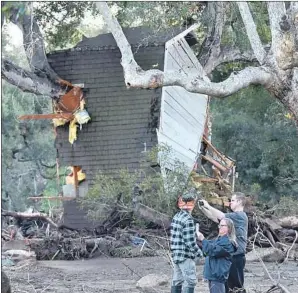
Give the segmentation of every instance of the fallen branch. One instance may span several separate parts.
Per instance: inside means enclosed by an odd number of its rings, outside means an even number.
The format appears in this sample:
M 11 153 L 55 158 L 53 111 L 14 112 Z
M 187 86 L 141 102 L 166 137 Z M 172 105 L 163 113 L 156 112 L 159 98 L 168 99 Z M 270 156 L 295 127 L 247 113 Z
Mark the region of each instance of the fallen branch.
M 253 250 L 256 255 L 258 258 L 266 274 L 273 284 L 275 286 L 282 290 L 282 292 L 287 293 L 291 293 L 284 285 L 280 284 L 280 282 L 279 281 L 275 281 L 274 279 L 269 272 L 265 264 L 262 259 L 259 255 L 255 248 L 255 243 L 257 236 L 260 232 L 260 227 L 258 222 L 255 223 L 257 224 L 256 233 L 254 239 L 253 246 Z
M 295 243 L 298 237 L 298 233 L 296 230 L 295 233 L 296 235 L 294 240 L 290 248 L 288 249 L 285 260 L 283 261 L 286 262 L 288 260 L 289 254 Z
M 168 215 L 162 213 L 147 206 L 140 203 L 138 203 L 135 208 L 134 211 L 134 212 L 136 216 L 146 220 L 146 221 L 155 223 L 161 227 L 163 227 L 166 229 L 168 229 L 170 227 L 171 219 Z
M 53 222 L 48 216 L 47 214 L 41 213 L 32 213 L 14 212 L 10 211 L 2 210 L 2 216 L 9 216 L 20 219 L 40 219 L 45 221 L 52 225 L 53 227 L 58 228 L 58 225 Z

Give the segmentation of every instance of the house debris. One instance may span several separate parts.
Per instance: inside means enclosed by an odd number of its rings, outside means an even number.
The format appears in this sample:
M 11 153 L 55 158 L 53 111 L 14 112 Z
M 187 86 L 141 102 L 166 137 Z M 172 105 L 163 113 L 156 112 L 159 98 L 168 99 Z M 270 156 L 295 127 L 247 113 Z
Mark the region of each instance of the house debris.
M 64 79 L 60 81 L 70 89 L 67 93 L 54 102 L 54 114 L 24 116 L 19 119 L 52 119 L 56 128 L 56 139 L 55 144 L 57 149 L 59 164 L 73 167 L 73 174 L 66 177 L 68 181 L 63 187 L 63 197 L 83 197 L 93 185 L 98 172 L 117 177 L 117 170 L 126 168 L 131 172 L 140 168 L 150 170 L 150 162 L 146 161 L 146 152 L 158 145 L 170 146 L 171 151 L 166 160 L 159 159 L 159 166 L 164 178 L 175 167 L 173 162 L 178 160 L 184 164 L 197 187 L 206 182 L 216 184 L 220 189 L 214 193 L 221 195 L 221 191 L 234 189 L 230 179 L 236 174 L 234 161 L 226 157 L 216 150 L 208 139 L 208 119 L 209 99 L 206 95 L 191 93 L 179 86 L 169 86 L 158 89 L 147 90 L 141 89 L 126 89 L 121 64 L 121 54 L 111 33 L 91 38 L 85 38 L 72 49 L 52 53 L 47 56 L 52 68 Z M 200 65 L 191 48 L 197 42 L 192 32 L 194 26 L 185 30 L 175 29 L 157 35 L 147 28 L 135 28 L 125 29 L 124 32 L 133 49 L 137 61 L 143 69 L 157 68 L 165 71 L 176 70 L 187 76 L 191 72 L 200 71 Z M 71 221 L 78 223 L 79 214 L 75 210 L 71 211 L 69 200 L 63 204 L 65 209 L 64 219 L 71 227 Z M 77 136 L 78 125 L 87 124 Z M 86 227 L 90 224 L 86 220 L 81 219 Z M 65 123 L 69 123 L 68 129 Z M 68 222 L 68 218 L 74 219 Z M 83 175 L 83 180 L 79 179 Z

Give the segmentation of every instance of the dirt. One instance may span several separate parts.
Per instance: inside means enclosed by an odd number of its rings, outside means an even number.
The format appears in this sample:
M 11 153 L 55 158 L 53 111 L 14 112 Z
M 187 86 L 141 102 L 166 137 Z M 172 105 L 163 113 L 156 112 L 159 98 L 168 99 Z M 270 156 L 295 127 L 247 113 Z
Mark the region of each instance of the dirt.
M 16 293 L 20 292 L 24 293 L 29 292 L 41 293 L 45 292 L 68 293 L 75 293 L 82 292 L 91 293 L 95 292 L 116 293 L 137 293 L 142 291 L 136 287 L 136 283 L 142 277 L 154 273 L 167 275 L 169 282 L 167 286 L 153 288 L 151 292 L 159 292 L 161 293 L 170 292 L 171 267 L 166 257 L 150 257 L 119 259 L 121 258 L 106 258 L 100 257 L 88 260 L 66 261 L 38 261 L 31 263 L 26 263 L 13 267 L 3 267 L 11 280 L 12 292 Z M 276 280 L 280 274 L 280 282 L 288 288 L 291 293 L 298 293 L 298 262 L 290 261 L 285 264 L 278 264 L 266 263 L 268 270 Z M 271 287 L 272 283 L 265 275 L 260 263 L 256 262 L 249 262 L 246 267 L 245 276 L 247 292 L 265 292 Z M 195 293 L 208 293 L 207 283 L 202 280 L 203 263 L 197 265 L 198 282 Z M 277 289 L 274 293 L 279 292 Z

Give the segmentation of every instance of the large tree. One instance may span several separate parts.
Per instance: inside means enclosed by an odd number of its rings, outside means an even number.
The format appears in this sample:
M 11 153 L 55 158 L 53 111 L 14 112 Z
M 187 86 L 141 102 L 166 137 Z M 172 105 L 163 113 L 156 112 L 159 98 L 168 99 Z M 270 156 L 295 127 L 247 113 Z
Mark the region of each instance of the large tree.
M 197 21 L 201 22 L 204 14 L 208 20 L 198 57 L 201 67 L 196 74 L 190 77 L 177 72 L 163 72 L 159 70 L 142 70 L 135 60 L 130 46 L 125 37 L 116 17 L 112 13 L 106 2 L 96 2 L 95 6 L 102 15 L 107 27 L 113 35 L 121 52 L 125 83 L 127 87 L 150 88 L 172 85 L 181 86 L 191 92 L 202 93 L 214 97 L 226 97 L 250 85 L 262 85 L 277 99 L 284 104 L 295 120 L 298 121 L 298 33 L 298 2 L 268 2 L 263 4 L 267 6 L 265 17 L 269 19 L 269 24 L 261 24 L 261 26 L 269 26 L 270 43 L 266 43 L 260 38 L 257 20 L 257 11 L 252 12 L 251 7 L 245 2 L 230 3 L 222 2 L 203 2 L 206 7 L 202 14 L 199 8 Z M 9 10 L 9 20 L 18 25 L 23 31 L 24 46 L 31 70 L 26 70 L 6 59 L 2 58 L 2 78 L 23 90 L 38 94 L 47 95 L 52 98 L 57 99 L 68 90 L 67 84 L 60 79 L 50 66 L 46 57 L 42 34 L 37 22 L 37 15 L 33 13 L 32 5 L 28 5 L 20 15 L 20 8 L 12 5 Z M 236 4 L 241 21 L 237 19 L 234 21 L 241 22 L 245 29 L 251 49 L 245 51 L 237 47 L 237 43 L 232 44 L 223 41 L 224 31 L 228 20 L 232 28 L 234 20 L 227 19 L 231 16 L 231 8 Z M 215 83 L 211 74 L 220 66 L 234 61 L 245 62 L 241 70 L 234 71 L 224 80 Z

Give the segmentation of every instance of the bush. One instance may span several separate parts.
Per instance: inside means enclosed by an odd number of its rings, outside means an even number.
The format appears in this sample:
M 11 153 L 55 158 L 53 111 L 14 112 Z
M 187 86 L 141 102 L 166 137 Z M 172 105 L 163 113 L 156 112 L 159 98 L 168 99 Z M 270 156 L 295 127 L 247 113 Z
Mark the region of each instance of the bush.
M 189 173 L 185 165 L 178 161 L 171 162 L 171 171 L 167 170 L 165 178 L 165 173 L 147 168 L 142 168 L 133 172 L 123 169 L 118 172 L 113 176 L 108 176 L 102 173 L 99 173 L 92 188 L 89 191 L 86 197 L 81 200 L 82 206 L 88 210 L 88 217 L 94 220 L 103 221 L 109 217 L 117 204 L 117 211 L 121 216 L 122 219 L 128 218 L 132 213 L 135 202 L 137 201 L 155 210 L 170 216 L 176 211 L 176 206 L 177 196 L 182 193 L 184 189 L 190 187 L 190 183 L 188 179 Z M 168 160 L 171 150 L 164 147 L 157 147 L 147 154 L 147 161 L 156 163 L 157 160 Z
M 294 216 L 298 216 L 298 200 L 292 197 L 290 197 L 282 196 L 278 204 L 274 209 L 274 215 L 278 216 L 276 217 Z

